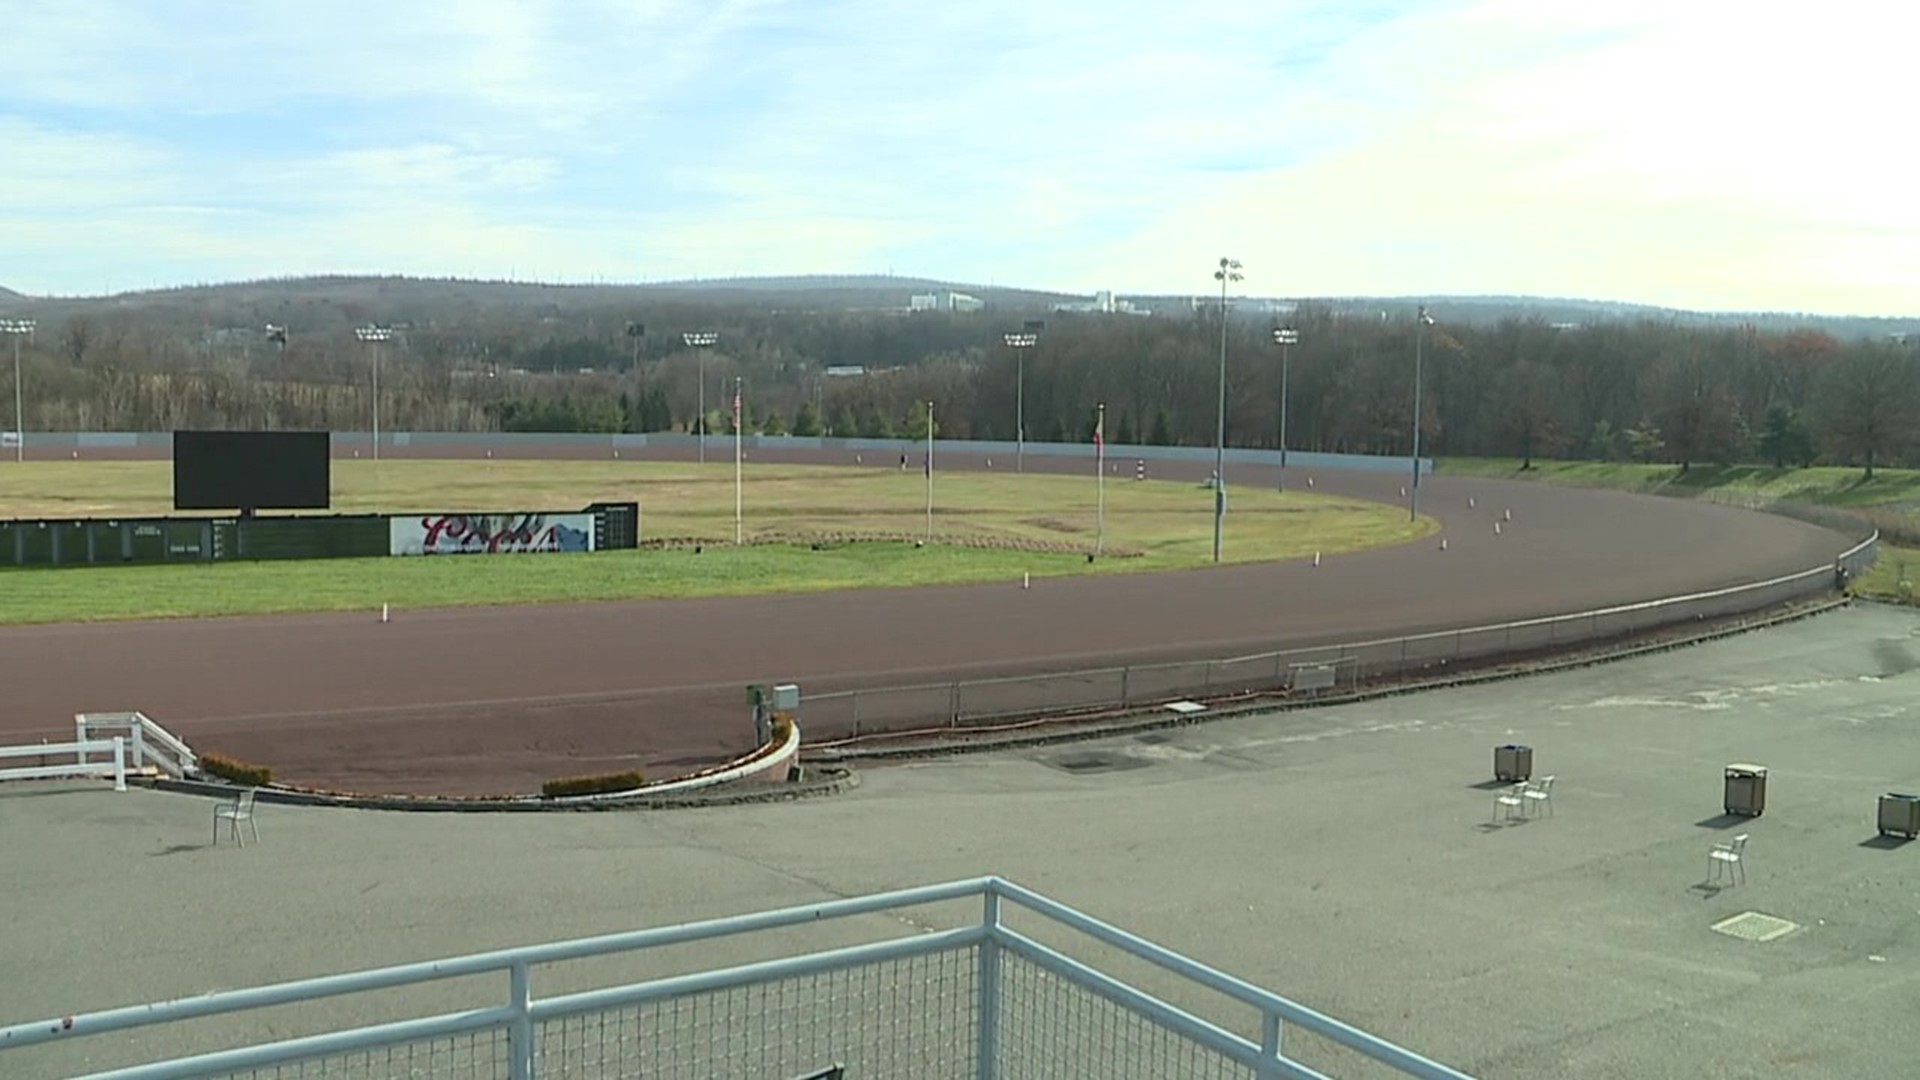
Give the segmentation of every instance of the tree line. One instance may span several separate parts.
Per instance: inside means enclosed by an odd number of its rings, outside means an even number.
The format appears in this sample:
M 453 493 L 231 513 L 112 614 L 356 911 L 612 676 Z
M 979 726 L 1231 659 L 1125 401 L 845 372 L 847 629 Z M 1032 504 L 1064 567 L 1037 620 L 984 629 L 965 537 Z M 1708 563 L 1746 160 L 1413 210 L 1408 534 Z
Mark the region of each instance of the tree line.
M 987 314 L 745 313 L 689 308 L 673 321 L 715 330 L 712 347 L 689 348 L 677 333 L 599 318 L 533 329 L 490 321 L 406 325 L 378 348 L 342 335 L 291 335 L 289 342 L 148 329 L 79 314 L 23 343 L 21 386 L 28 430 L 157 430 L 217 426 L 365 430 L 371 421 L 373 368 L 379 366 L 381 425 L 389 430 L 646 432 L 731 430 L 732 394 L 741 387 L 745 427 L 750 433 L 922 439 L 932 401 L 940 438 L 1013 439 L 1022 412 L 1029 441 L 1088 440 L 1097 407 L 1104 404 L 1109 443 L 1213 445 L 1222 334 L 1218 307 L 1152 317 L 1048 313 L 1031 348 L 1012 349 L 1001 338 L 1023 322 Z M 1299 335 L 1286 350 L 1274 342 L 1275 318 L 1229 314 L 1226 329 L 1227 443 L 1240 448 L 1280 445 L 1284 357 L 1287 446 L 1301 450 L 1405 455 L 1412 445 L 1415 357 L 1420 358 L 1422 451 L 1437 456 L 1571 457 L 1681 463 L 1853 464 L 1867 469 L 1915 463 L 1920 444 L 1920 343 L 1883 336 L 1843 340 L 1820 330 L 1690 325 L 1655 318 L 1560 326 L 1533 319 L 1423 324 L 1404 311 L 1368 317 L 1307 304 L 1283 318 Z

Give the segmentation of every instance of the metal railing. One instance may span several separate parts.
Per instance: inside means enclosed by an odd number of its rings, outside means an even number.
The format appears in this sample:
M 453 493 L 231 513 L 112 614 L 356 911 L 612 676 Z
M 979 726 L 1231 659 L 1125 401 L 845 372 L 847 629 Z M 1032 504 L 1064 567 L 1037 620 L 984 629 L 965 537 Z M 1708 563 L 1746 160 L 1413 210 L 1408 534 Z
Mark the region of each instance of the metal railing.
M 136 712 L 82 713 L 75 716 L 76 738 L 81 741 L 116 737 L 125 739 L 133 770 L 143 772 L 151 767 L 175 779 L 185 778 L 198 772 L 198 758 L 185 742 L 142 713 Z
M 0 1028 L 0 1074 L 33 1076 L 30 1054 L 137 1029 L 164 1027 L 166 1046 L 192 1045 L 184 1025 L 198 1018 L 223 1017 L 216 1038 L 232 1040 L 238 1013 L 301 1005 L 292 1027 L 310 1021 L 322 999 L 352 998 L 386 1021 L 251 1045 L 229 1046 L 88 1075 L 95 1080 L 180 1080 L 211 1077 L 320 1076 L 370 1080 L 419 1075 L 454 1080 L 611 1080 L 616 1077 L 829 1076 L 1011 1078 L 1322 1078 L 1315 1056 L 1425 1080 L 1465 1080 L 1467 1075 L 1002 879 L 987 877 L 714 920 L 245 989 Z M 531 994 L 533 971 L 545 966 L 957 902 L 969 913 L 950 929 L 915 931 L 896 913 L 884 940 L 544 998 Z M 505 1002 L 414 1019 L 391 1020 L 391 999 L 373 996 L 396 988 L 506 973 Z M 1182 997 L 1208 994 L 1242 1014 L 1241 1020 L 1201 1015 L 1073 954 L 1090 948 L 1109 952 Z M 123 1039 L 116 1048 L 89 1047 L 92 1062 L 102 1050 L 136 1051 L 139 1040 Z
M 13 759 L 38 758 L 38 765 L 0 767 L 0 781 L 23 780 L 113 777 L 116 791 L 127 791 L 128 751 L 124 738 L 116 736 L 110 739 L 82 739 L 65 743 L 41 743 L 36 745 L 0 746 L 0 762 Z M 108 755 L 105 761 L 93 760 L 95 753 Z M 48 758 L 62 759 L 72 757 L 71 761 L 57 760 L 50 764 Z
M 803 715 L 813 745 L 872 734 L 999 725 L 1031 717 L 1132 709 L 1187 698 L 1215 699 L 1292 690 L 1305 670 L 1332 678 L 1316 680 L 1314 694 L 1349 689 L 1362 680 L 1420 678 L 1471 661 L 1546 653 L 1577 645 L 1620 639 L 1685 622 L 1741 616 L 1836 590 L 1838 569 L 1856 576 L 1874 562 L 1880 537 L 1877 531 L 1826 565 L 1762 581 L 1689 594 L 1574 613 L 1383 639 L 1257 653 L 1243 656 L 1154 663 L 819 693 L 806 698 Z

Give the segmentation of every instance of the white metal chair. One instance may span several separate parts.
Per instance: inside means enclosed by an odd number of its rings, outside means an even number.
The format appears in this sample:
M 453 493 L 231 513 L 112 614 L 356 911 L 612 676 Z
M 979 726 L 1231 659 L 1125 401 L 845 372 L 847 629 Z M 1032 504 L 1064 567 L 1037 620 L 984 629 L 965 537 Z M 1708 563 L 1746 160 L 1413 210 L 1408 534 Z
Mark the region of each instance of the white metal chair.
M 1556 776 L 1550 775 L 1528 785 L 1522 793 L 1523 796 L 1533 808 L 1544 808 L 1551 817 L 1552 811 L 1552 786 Z
M 243 821 L 248 825 L 257 843 L 260 839 L 254 814 L 256 789 L 249 788 L 239 794 L 234 800 L 217 805 L 214 809 L 214 846 L 218 845 L 222 820 L 227 822 L 230 834 L 237 844 L 244 846 L 244 839 L 240 826 Z
M 1729 884 L 1737 882 L 1744 883 L 1744 850 L 1750 835 L 1744 833 L 1736 836 L 1729 842 L 1714 844 L 1708 855 L 1709 863 L 1708 885 L 1715 884 L 1724 876 Z
M 1511 819 L 1516 813 L 1524 814 L 1526 802 L 1524 795 L 1527 786 L 1523 781 L 1497 794 L 1493 812 L 1493 820 L 1498 821 L 1504 808 L 1507 818 Z

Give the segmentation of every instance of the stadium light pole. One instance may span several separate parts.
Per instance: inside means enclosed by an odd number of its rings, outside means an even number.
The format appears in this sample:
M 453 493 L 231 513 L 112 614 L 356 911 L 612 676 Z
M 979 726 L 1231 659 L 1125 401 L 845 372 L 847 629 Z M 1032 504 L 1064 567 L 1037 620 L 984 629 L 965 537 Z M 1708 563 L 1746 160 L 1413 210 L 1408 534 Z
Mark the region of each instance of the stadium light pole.
M 1226 367 L 1228 334 L 1227 291 L 1229 283 L 1242 280 L 1241 262 L 1227 257 L 1220 257 L 1214 276 L 1220 283 L 1221 295 L 1221 328 L 1219 362 L 1219 380 L 1216 431 L 1215 508 L 1213 546 L 1213 560 L 1217 565 L 1221 560 L 1225 498 L 1224 491 L 1224 441 L 1226 401 Z
M 637 321 L 628 321 L 625 325 L 625 336 L 629 338 L 632 345 L 632 355 L 631 368 L 637 368 L 641 345 L 646 333 L 644 324 Z
M 393 331 L 389 328 L 371 324 L 356 329 L 356 337 L 372 347 L 373 356 L 372 371 L 372 459 L 377 462 L 380 456 L 380 402 L 379 375 L 382 345 L 391 338 Z
M 682 333 L 683 344 L 695 351 L 698 358 L 698 384 L 699 433 L 698 438 L 699 460 L 703 465 L 706 460 L 705 449 L 707 429 L 704 401 L 704 375 L 705 351 L 715 345 L 718 340 L 718 333 L 713 331 L 696 331 Z
M 24 463 L 23 399 L 21 375 L 21 337 L 34 333 L 37 323 L 31 319 L 0 320 L 0 332 L 13 338 L 13 370 L 15 415 L 14 430 L 17 463 Z
M 1024 363 L 1026 352 L 1037 345 L 1038 337 L 1037 332 L 1007 332 L 1003 337 L 1004 343 L 1014 350 L 1017 360 L 1016 399 L 1016 472 L 1024 472 Z
M 1287 425 L 1288 421 L 1288 392 L 1290 357 L 1290 348 L 1299 342 L 1299 333 L 1292 325 L 1274 328 L 1273 335 L 1274 339 L 1281 349 L 1282 360 L 1279 429 L 1278 436 L 1279 444 L 1281 476 L 1279 488 L 1285 490 L 1285 470 L 1288 463 Z
M 1423 350 L 1425 328 L 1434 324 L 1434 320 L 1425 305 L 1420 305 L 1416 325 L 1416 349 L 1414 379 L 1414 405 L 1412 435 L 1412 482 L 1410 488 L 1410 521 L 1417 521 L 1418 493 L 1420 478 L 1420 461 Z

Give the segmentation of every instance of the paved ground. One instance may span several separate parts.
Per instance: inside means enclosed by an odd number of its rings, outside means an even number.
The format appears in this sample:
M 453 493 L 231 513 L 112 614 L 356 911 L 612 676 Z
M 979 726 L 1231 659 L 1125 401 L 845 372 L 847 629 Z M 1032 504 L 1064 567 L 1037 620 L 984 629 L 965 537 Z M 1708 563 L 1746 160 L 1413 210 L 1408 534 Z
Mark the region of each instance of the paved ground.
M 680 812 L 477 817 L 266 807 L 260 847 L 208 849 L 208 802 L 143 792 L 12 787 L 0 792 L 1 971 L 33 974 L 0 979 L 0 1024 L 272 980 L 693 919 L 996 872 L 1491 1080 L 1910 1076 L 1920 1048 L 1920 845 L 1880 845 L 1871 822 L 1877 794 L 1920 787 L 1920 735 L 1913 682 L 1920 664 L 1920 615 L 1865 605 L 1722 642 L 1575 672 L 1335 708 L 1223 721 L 1148 737 L 870 771 L 852 794 L 797 804 Z M 540 973 L 541 992 L 765 956 L 770 951 L 914 930 L 878 917 L 782 935 L 755 948 L 717 943 L 657 960 Z M 1490 747 L 1514 740 L 1536 747 L 1536 773 L 1557 773 L 1554 816 L 1491 829 Z M 1772 767 L 1766 815 L 1734 824 L 1720 818 L 1721 768 L 1738 760 Z M 88 1065 L 203 1046 L 221 1030 L 102 1037 Z M 1723 891 L 1701 889 L 1709 844 L 1749 832 L 1750 881 Z M 393 1015 L 340 1001 L 236 1029 L 253 1036 Z M 1734 939 L 1708 928 L 1751 909 L 1800 927 L 1767 944 Z M 473 988 L 381 998 L 393 1007 L 443 1009 L 500 998 L 504 980 Z M 0 1053 L 0 1075 L 35 1080 L 81 1067 L 63 1053 Z M 960 912 L 931 910 L 916 925 L 958 925 Z M 1296 1035 L 1292 1045 L 1315 1061 L 1314 1040 Z M 1160 979 L 1153 987 L 1208 1008 Z
M 1443 521 L 1449 551 L 1435 541 L 1327 559 L 1180 573 L 1047 581 L 1026 592 L 1012 584 L 801 596 L 403 612 L 389 625 L 362 614 L 0 629 L 0 671 L 9 690 L 0 741 L 69 737 L 74 712 L 142 710 L 205 750 L 274 765 L 279 779 L 343 790 L 484 793 L 533 791 L 549 777 L 634 767 L 671 772 L 721 759 L 751 746 L 744 685 L 795 680 L 810 692 L 1247 653 L 1572 611 L 1762 578 L 1830 563 L 1847 539 L 1799 521 L 1691 502 L 1491 480 L 1435 477 L 1423 486 L 1422 509 Z M 1316 474 L 1316 489 L 1397 503 L 1405 477 L 1351 471 Z M 1229 472 L 1230 484 L 1274 485 L 1278 471 L 1247 466 Z M 1159 463 L 1156 476 L 1199 480 L 1206 465 Z M 852 454 L 761 454 L 760 460 L 842 461 Z M 985 461 L 949 453 L 942 468 L 984 468 Z M 1086 467 L 1034 458 L 1029 467 Z

